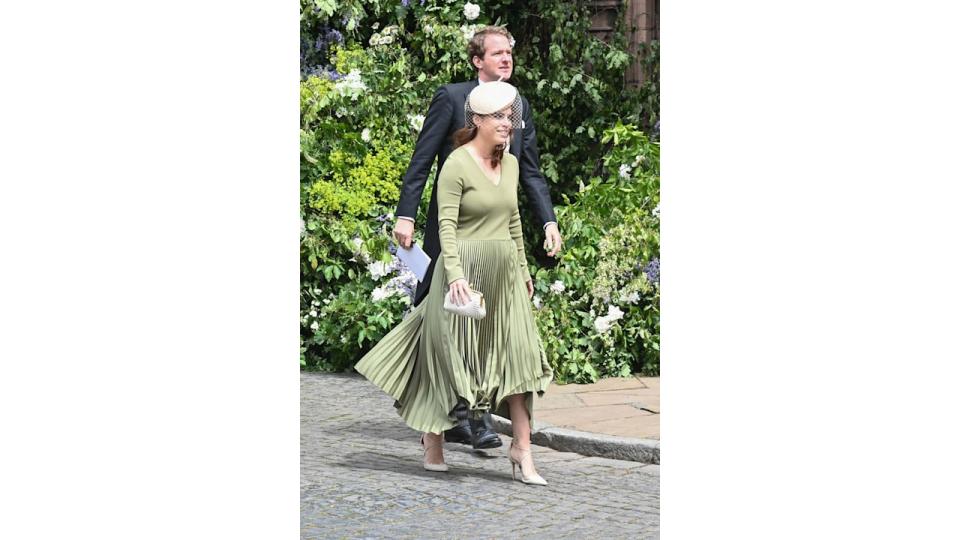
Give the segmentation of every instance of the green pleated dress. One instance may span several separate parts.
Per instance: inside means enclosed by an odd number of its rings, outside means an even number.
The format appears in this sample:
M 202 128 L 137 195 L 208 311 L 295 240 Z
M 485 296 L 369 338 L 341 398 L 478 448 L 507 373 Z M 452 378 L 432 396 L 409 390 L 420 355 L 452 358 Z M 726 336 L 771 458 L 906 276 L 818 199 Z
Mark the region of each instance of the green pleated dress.
M 453 410 L 459 400 L 466 402 L 473 418 L 489 411 L 510 419 L 506 396 L 526 393 L 526 407 L 533 427 L 533 391 L 542 397 L 553 376 L 538 334 L 526 286 L 529 277 L 524 250 L 518 206 L 518 162 L 512 154 L 504 153 L 499 184 L 493 183 L 463 146 L 453 151 L 444 164 L 436 184 L 441 248 L 426 299 L 356 364 L 355 369 L 395 399 L 395 406 L 406 423 L 414 430 L 437 433 L 457 425 Z M 448 313 L 442 306 L 451 282 L 462 277 L 484 296 L 487 314 L 481 321 Z

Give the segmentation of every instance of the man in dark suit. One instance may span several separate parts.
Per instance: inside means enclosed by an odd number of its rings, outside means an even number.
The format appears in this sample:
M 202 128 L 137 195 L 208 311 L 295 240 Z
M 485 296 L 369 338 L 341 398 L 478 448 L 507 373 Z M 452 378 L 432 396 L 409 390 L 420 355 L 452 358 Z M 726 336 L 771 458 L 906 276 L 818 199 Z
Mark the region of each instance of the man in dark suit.
M 407 247 L 411 245 L 417 213 L 428 176 L 435 159 L 439 159 L 438 172 L 453 149 L 452 133 L 465 126 L 464 103 L 471 90 L 481 83 L 509 79 L 512 74 L 512 37 L 505 28 L 489 26 L 477 31 L 468 43 L 468 57 L 477 72 L 477 80 L 444 85 L 438 89 L 433 97 L 408 168 L 404 176 L 398 207 L 394 237 L 400 245 Z M 508 151 L 518 158 L 520 182 L 536 215 L 543 224 L 549 256 L 558 256 L 562 243 L 547 184 L 540 171 L 535 126 L 528 102 L 522 97 L 522 128 L 514 132 Z M 481 420 L 466 420 L 467 410 L 459 404 L 456 411 L 461 420 L 459 425 L 445 432 L 445 440 L 469 444 L 476 448 L 491 448 L 501 446 L 502 442 L 491 428 L 489 414 Z M 427 294 L 436 260 L 440 253 L 437 198 L 436 191 L 432 190 L 425 231 L 424 250 L 432 259 L 426 275 L 417 288 L 414 304 L 419 305 Z

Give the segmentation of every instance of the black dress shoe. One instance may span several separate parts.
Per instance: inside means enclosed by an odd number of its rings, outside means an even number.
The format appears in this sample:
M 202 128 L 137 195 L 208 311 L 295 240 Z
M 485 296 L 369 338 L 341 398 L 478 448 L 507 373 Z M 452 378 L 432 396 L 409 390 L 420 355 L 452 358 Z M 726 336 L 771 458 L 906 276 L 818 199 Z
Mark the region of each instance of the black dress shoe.
M 449 442 L 464 444 L 471 444 L 472 442 L 471 431 L 468 423 L 466 420 L 462 420 L 458 425 L 448 430 L 444 430 L 444 441 Z
M 486 414 L 480 419 L 469 419 L 471 434 L 471 445 L 476 449 L 483 449 L 496 448 L 502 446 L 502 442 L 497 433 L 490 427 L 490 414 Z

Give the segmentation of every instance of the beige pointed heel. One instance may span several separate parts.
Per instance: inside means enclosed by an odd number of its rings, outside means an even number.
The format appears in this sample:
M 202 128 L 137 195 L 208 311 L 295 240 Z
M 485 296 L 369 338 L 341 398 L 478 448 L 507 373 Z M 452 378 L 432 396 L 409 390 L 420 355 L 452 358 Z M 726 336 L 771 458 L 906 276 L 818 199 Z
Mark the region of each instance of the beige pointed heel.
M 447 472 L 450 468 L 444 463 L 435 464 L 426 461 L 427 452 L 432 449 L 438 446 L 442 449 L 443 443 L 442 433 L 439 444 L 431 444 L 430 446 L 426 446 L 425 441 L 425 434 L 421 434 L 420 443 L 424 450 L 424 459 L 423 466 L 425 470 L 436 472 Z
M 533 472 L 533 466 L 532 453 L 530 449 L 522 450 L 512 442 L 508 454 L 509 459 L 512 465 L 513 480 L 516 480 L 516 469 L 519 465 L 521 472 L 521 481 L 526 484 L 533 485 L 548 485 L 546 481 L 537 473 Z M 524 471 L 530 471 L 529 474 Z

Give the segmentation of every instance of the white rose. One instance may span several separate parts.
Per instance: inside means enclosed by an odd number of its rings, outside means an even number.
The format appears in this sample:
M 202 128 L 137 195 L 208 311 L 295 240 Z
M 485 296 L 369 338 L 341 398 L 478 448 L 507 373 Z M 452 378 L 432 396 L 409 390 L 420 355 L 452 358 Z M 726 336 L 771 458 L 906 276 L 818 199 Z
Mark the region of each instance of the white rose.
M 375 288 L 371 295 L 374 302 L 378 302 L 384 299 L 394 295 L 403 294 L 399 290 L 390 287 L 389 283 L 387 286 L 379 287 Z
M 621 178 L 628 179 L 630 176 L 631 167 L 630 166 L 626 164 L 622 164 L 619 168 L 619 175 Z
M 607 316 L 611 321 L 615 321 L 623 318 L 624 313 L 616 306 L 610 305 L 608 309 L 608 313 Z
M 374 280 L 378 280 L 390 273 L 390 269 L 387 264 L 381 261 L 374 261 L 367 266 L 368 271 L 371 275 Z
M 480 5 L 474 4 L 468 2 L 464 5 L 463 12 L 466 19 L 470 21 L 477 19 L 480 13 Z
M 542 300 L 540 296 L 536 295 L 533 298 L 533 303 L 536 309 L 540 309 L 542 306 Z
M 340 96 L 345 97 L 349 97 L 354 101 L 368 88 L 363 81 L 360 70 L 353 70 L 345 76 L 337 80 L 335 84 L 335 88 Z M 342 108 L 337 110 L 337 115 L 340 116 L 347 114 L 347 110 Z
M 600 333 L 604 333 L 610 330 L 611 326 L 611 322 L 605 317 L 598 317 L 594 322 L 595 329 Z
M 371 297 L 374 302 L 378 302 L 389 296 L 383 287 L 377 287 L 371 292 Z
M 422 130 L 423 125 L 425 118 L 421 113 L 416 115 L 407 115 L 408 119 L 412 128 L 418 132 Z
M 318 331 L 319 326 L 318 322 L 314 321 L 310 326 L 311 329 L 316 331 L 317 329 Z
M 556 280 L 550 287 L 550 291 L 556 293 L 561 293 L 565 290 L 565 286 L 563 282 L 560 280 Z
M 371 136 L 369 128 L 364 128 L 361 134 L 361 139 L 365 142 L 369 143 L 371 139 Z
M 311 317 L 317 317 L 317 312 L 315 311 L 310 311 L 309 313 Z

